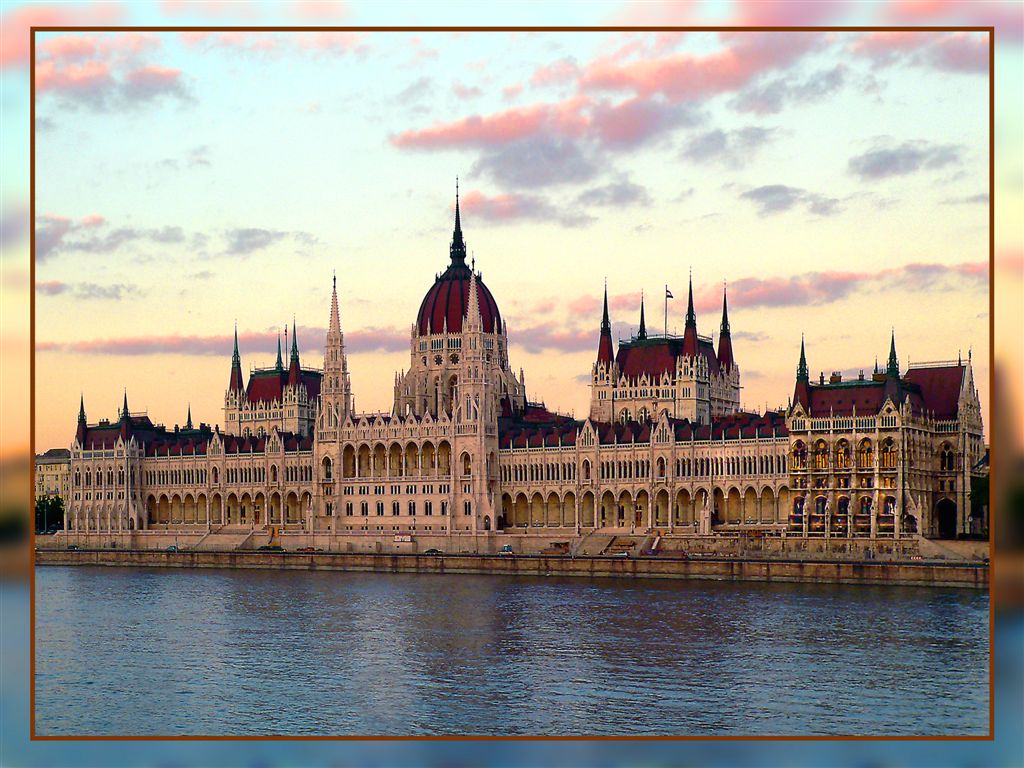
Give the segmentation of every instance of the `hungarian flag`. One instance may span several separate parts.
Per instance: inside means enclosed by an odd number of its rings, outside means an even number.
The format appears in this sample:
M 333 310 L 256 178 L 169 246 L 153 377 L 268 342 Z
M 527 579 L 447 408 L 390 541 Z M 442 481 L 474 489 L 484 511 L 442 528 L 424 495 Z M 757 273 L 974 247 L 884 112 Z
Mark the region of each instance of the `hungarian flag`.
M 666 285 L 666 299 L 670 299 L 674 298 L 673 294 L 671 292 Z

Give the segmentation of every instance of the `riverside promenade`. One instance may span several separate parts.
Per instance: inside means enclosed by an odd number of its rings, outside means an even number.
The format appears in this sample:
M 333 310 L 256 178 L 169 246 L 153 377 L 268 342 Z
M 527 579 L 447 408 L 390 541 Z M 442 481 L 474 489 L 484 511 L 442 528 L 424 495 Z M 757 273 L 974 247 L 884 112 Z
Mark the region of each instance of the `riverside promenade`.
M 990 568 L 986 562 L 888 561 L 755 559 L 711 556 L 656 556 L 644 557 L 490 554 L 458 554 L 264 551 L 239 550 L 227 551 L 184 550 L 180 551 L 105 549 L 36 549 L 35 561 L 38 566 L 59 565 L 130 567 L 259 569 L 280 570 L 309 570 L 433 574 L 475 574 L 609 578 L 697 579 L 725 581 L 791 582 L 950 587 L 988 589 Z

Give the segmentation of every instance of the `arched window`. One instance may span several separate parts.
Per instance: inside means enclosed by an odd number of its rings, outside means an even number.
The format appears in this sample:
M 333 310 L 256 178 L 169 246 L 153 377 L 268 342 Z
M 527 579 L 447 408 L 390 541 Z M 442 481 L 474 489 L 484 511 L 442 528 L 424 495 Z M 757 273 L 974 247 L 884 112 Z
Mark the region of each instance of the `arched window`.
M 806 469 L 807 467 L 807 449 L 804 443 L 799 441 L 793 446 L 793 468 L 797 470 Z
M 824 440 L 820 440 L 815 444 L 814 461 L 814 468 L 817 470 L 828 469 L 828 447 Z
M 897 464 L 897 450 L 893 441 L 891 438 L 887 438 L 883 444 L 881 456 L 883 468 L 895 468 Z
M 333 464 L 330 457 L 324 457 L 322 464 L 323 472 L 323 479 L 327 481 L 332 480 Z
M 840 440 L 836 447 L 835 458 L 835 465 L 837 469 L 847 469 L 850 465 L 850 454 L 849 445 L 846 440 Z
M 583 465 L 583 479 L 588 482 L 591 478 L 591 466 L 589 460 L 584 460 Z
M 620 413 L 619 417 L 621 422 L 624 424 L 628 422 L 630 418 L 630 413 L 628 409 L 623 409 Z
M 863 469 L 869 469 L 873 467 L 873 447 L 872 442 L 868 439 L 862 440 L 858 449 L 858 468 Z
M 940 457 L 941 471 L 955 471 L 955 455 L 950 445 L 944 443 Z

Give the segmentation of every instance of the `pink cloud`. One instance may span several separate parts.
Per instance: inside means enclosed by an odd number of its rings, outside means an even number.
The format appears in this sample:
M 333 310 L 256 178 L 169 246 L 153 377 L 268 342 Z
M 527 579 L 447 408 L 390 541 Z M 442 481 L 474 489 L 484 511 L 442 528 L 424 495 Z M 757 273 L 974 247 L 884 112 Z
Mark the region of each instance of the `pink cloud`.
M 201 48 L 205 50 L 222 49 L 266 54 L 278 52 L 280 39 L 271 33 L 261 32 L 256 33 L 235 31 L 216 32 L 200 31 L 187 31 L 180 33 L 180 39 L 185 46 L 193 48 Z
M 997 43 L 1008 42 L 1019 45 L 1024 39 L 1024 16 L 1018 3 L 998 0 L 893 0 L 885 5 L 886 20 L 903 24 L 923 24 L 952 23 L 973 26 L 995 26 Z
M 840 0 L 809 2 L 805 0 L 733 0 L 734 12 L 730 23 L 740 26 L 825 26 L 845 14 L 850 7 L 850 3 Z
M 52 26 L 99 25 L 111 24 L 121 19 L 123 12 L 122 8 L 114 4 L 106 3 L 84 4 L 70 7 L 36 6 L 28 5 L 0 14 L 0 68 L 27 66 L 30 52 L 30 27 Z
M 568 82 L 573 80 L 579 75 L 579 68 L 574 60 L 570 58 L 563 58 L 549 65 L 539 67 L 532 75 L 529 82 L 534 86 L 543 86 Z
M 293 15 L 308 19 L 339 19 L 349 17 L 350 9 L 347 3 L 340 0 L 298 0 L 290 4 L 289 9 Z
M 472 145 L 477 146 L 500 145 L 542 133 L 551 133 L 562 136 L 579 137 L 586 129 L 589 119 L 580 111 L 589 101 L 584 97 L 575 97 L 568 100 L 552 104 L 541 104 L 511 109 L 488 116 L 475 115 L 451 122 L 437 124 L 427 129 L 406 131 L 390 138 L 395 146 L 406 148 L 436 148 Z
M 988 72 L 989 42 L 986 33 L 935 33 L 924 31 L 901 31 L 897 32 L 874 32 L 861 35 L 850 46 L 851 53 L 870 59 L 875 66 L 883 66 L 902 61 L 929 66 L 945 71 Z
M 711 54 L 682 53 L 641 59 L 624 63 L 608 58 L 596 60 L 585 67 L 579 81 L 581 89 L 630 91 L 641 96 L 662 95 L 675 102 L 702 98 L 739 89 L 762 73 L 789 65 L 809 50 L 821 36 L 809 33 L 737 33 L 721 34 L 725 47 Z
M 184 16 L 198 16 L 211 18 L 228 19 L 232 17 L 249 18 L 258 15 L 258 9 L 255 3 L 240 3 L 233 0 L 160 0 L 160 10 L 164 15 L 173 17 Z
M 80 220 L 80 226 L 89 228 L 101 226 L 107 222 L 104 217 L 98 214 L 88 214 Z
M 597 136 L 603 144 L 611 146 L 635 146 L 668 128 L 675 127 L 684 116 L 679 112 L 679 108 L 643 98 L 634 98 L 612 105 L 601 103 L 593 109 L 593 126 Z
M 69 92 L 97 90 L 108 86 L 113 83 L 109 62 L 92 60 L 77 64 L 69 64 L 61 68 L 53 61 L 40 61 L 36 66 L 36 87 L 38 92 L 53 91 Z
M 567 306 L 571 315 L 584 316 L 588 316 L 596 312 L 602 305 L 601 299 L 595 296 L 584 295 L 570 301 Z
M 141 96 L 148 96 L 161 92 L 177 90 L 180 86 L 181 70 L 154 65 L 150 65 L 128 72 L 124 79 L 128 88 L 134 93 Z
M 528 353 L 539 353 L 546 350 L 566 352 L 575 352 L 592 349 L 596 343 L 594 331 L 588 330 L 576 330 L 559 328 L 548 324 L 522 327 L 517 329 L 510 329 L 510 344 L 524 348 Z
M 502 96 L 506 101 L 514 99 L 522 92 L 523 88 L 522 84 L 515 84 L 513 85 L 507 86 L 502 89 Z

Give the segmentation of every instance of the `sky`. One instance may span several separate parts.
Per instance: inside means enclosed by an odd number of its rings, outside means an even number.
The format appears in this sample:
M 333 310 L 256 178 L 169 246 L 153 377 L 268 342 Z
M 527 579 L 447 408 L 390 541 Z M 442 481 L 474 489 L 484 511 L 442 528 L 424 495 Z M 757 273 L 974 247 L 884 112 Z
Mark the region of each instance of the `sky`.
M 626 339 L 638 320 L 641 292 L 647 297 L 647 326 L 662 329 L 665 284 L 676 298 L 668 303 L 669 332 L 682 329 L 687 279 L 692 269 L 700 333 L 718 335 L 723 285 L 728 285 L 733 342 L 747 409 L 783 406 L 791 392 L 802 333 L 811 370 L 856 375 L 886 357 L 893 328 L 901 364 L 971 356 L 988 426 L 988 39 L 980 33 L 601 32 L 578 33 L 230 33 L 52 33 L 37 37 L 36 211 L 36 450 L 70 444 L 81 394 L 90 419 L 115 418 L 126 387 L 131 408 L 160 422 L 221 421 L 234 323 L 238 324 L 243 367 L 271 364 L 278 334 L 295 317 L 303 363 L 321 365 L 332 274 L 336 274 L 357 409 L 389 410 L 395 371 L 408 366 L 409 332 L 421 299 L 446 264 L 457 175 L 467 244 L 509 327 L 511 365 L 524 368 L 529 398 L 578 417 L 587 415 L 589 369 L 596 354 L 602 285 L 608 280 L 614 335 Z M 599 17 L 561 8 L 529 23 L 669 23 L 650 16 L 669 7 L 603 5 Z M 217 5 L 163 4 L 163 23 L 217 23 Z M 372 19 L 354 4 L 310 6 L 330 23 L 396 23 L 383 12 Z M 703 16 L 755 23 L 764 5 L 707 4 Z M 1022 260 L 1012 220 L 996 250 L 1012 267 Z M 77 4 L 78 23 L 99 22 L 119 6 Z M 1019 164 L 996 183 L 1018 195 Z M 1017 41 L 997 49 L 997 60 L 1020 58 L 1019 30 Z M 129 21 L 145 23 L 151 10 L 130 9 Z M 12 109 L 11 84 L 5 80 L 4 110 Z M 5 220 L 13 208 L 5 186 Z M 480 13 L 462 23 L 489 23 Z

